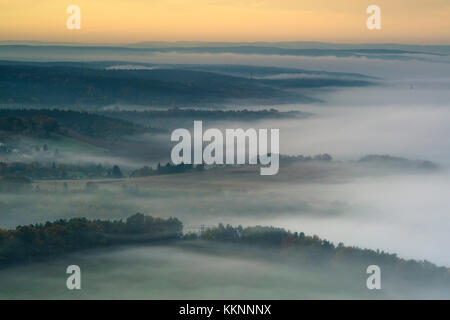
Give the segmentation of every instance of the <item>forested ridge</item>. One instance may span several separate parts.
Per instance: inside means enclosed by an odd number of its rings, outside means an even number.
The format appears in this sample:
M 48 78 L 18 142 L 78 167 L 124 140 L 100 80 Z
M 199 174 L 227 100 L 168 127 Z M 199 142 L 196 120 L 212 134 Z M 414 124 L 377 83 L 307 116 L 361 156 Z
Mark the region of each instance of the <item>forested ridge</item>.
M 101 115 L 90 112 L 68 110 L 50 109 L 0 109 L 0 130 L 15 134 L 17 134 L 40 138 L 45 137 L 49 137 L 53 134 L 61 134 L 68 135 L 72 132 L 95 138 L 104 138 L 125 135 L 132 135 L 151 131 L 150 128 L 135 124 L 130 122 Z
M 220 224 L 216 227 L 205 228 L 196 233 L 183 233 L 183 225 L 181 221 L 173 217 L 166 219 L 156 218 L 138 213 L 124 220 L 89 220 L 85 218 L 76 218 L 16 227 L 12 230 L 0 229 L 0 266 L 5 266 L 20 262 L 30 262 L 43 260 L 67 253 L 75 252 L 79 250 L 128 244 L 141 244 L 165 241 L 176 241 L 187 244 L 199 242 L 204 243 L 218 243 L 231 244 L 243 247 L 250 247 L 281 252 L 280 260 L 283 256 L 293 259 L 299 263 L 304 263 L 316 266 L 328 266 L 338 264 L 353 263 L 367 265 L 374 264 L 381 265 L 386 269 L 399 274 L 406 279 L 411 279 L 415 281 L 419 278 L 425 281 L 437 281 L 450 284 L 450 270 L 445 267 L 439 267 L 427 261 L 406 260 L 388 252 L 345 246 L 342 242 L 337 245 L 316 235 L 312 236 L 306 235 L 302 232 L 291 232 L 281 228 L 266 226 L 236 227 Z
M 278 88 L 255 82 L 250 82 L 246 79 L 201 71 L 166 69 L 144 70 L 111 70 L 91 68 L 87 65 L 68 66 L 48 66 L 19 64 L 13 65 L 0 63 L 0 103 L 11 104 L 49 105 L 82 106 L 97 108 L 118 103 L 136 105 L 171 106 L 183 106 L 206 105 L 212 103 L 223 103 L 232 99 L 257 99 L 275 101 L 290 100 L 312 101 L 312 99 L 299 94 L 288 93 Z
M 6 230 L 0 229 L 0 266 L 26 261 L 31 262 L 53 257 L 60 254 L 74 252 L 79 250 L 114 245 L 137 243 L 145 243 L 160 240 L 166 240 L 179 239 L 182 234 L 182 224 L 177 218 L 160 219 L 138 213 L 124 220 L 89 220 L 85 218 L 75 218 L 68 220 L 63 219 L 52 222 L 23 226 L 19 226 L 13 230 Z

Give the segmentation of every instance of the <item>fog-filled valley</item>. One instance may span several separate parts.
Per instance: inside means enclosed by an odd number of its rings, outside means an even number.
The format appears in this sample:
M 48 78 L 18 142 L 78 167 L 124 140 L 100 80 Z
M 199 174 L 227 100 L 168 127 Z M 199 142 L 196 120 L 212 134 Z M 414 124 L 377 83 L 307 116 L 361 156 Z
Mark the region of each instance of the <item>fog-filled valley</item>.
M 44 299 L 253 299 L 415 299 L 449 298 L 448 284 L 432 281 L 428 282 L 406 277 L 399 280 L 395 272 L 386 272 L 386 283 L 383 292 L 368 291 L 365 287 L 366 274 L 359 263 L 336 264 L 332 266 L 324 265 L 308 265 L 298 258 L 289 256 L 289 252 L 236 245 L 186 243 L 181 245 L 158 245 L 114 248 L 106 250 L 93 250 L 80 254 L 74 254 L 45 263 L 38 263 L 31 266 L 21 266 L 0 275 L 0 280 L 8 287 L 0 293 L 1 298 L 32 298 L 38 295 Z M 62 269 L 76 261 L 85 272 L 85 278 L 82 290 L 76 293 L 60 287 L 60 274 Z
M 207 229 L 229 224 L 236 227 L 271 226 L 328 240 L 337 245 L 395 253 L 400 259 L 426 261 L 450 271 L 449 241 L 450 147 L 450 63 L 447 47 L 337 47 L 317 48 L 282 45 L 222 47 L 218 44 L 200 47 L 167 48 L 144 44 L 119 49 L 106 47 L 27 46 L 7 44 L 0 51 L 0 189 L 0 231 L 62 219 L 80 218 L 108 220 L 125 219 L 137 213 L 167 219 L 173 216 L 182 222 L 184 235 L 193 233 L 200 237 Z M 2 238 L 0 233 L 0 298 L 126 298 L 178 299 L 419 298 L 450 297 L 450 280 L 438 281 L 431 266 L 413 280 L 399 268 L 387 267 L 382 291 L 377 293 L 366 289 L 366 267 L 380 260 L 331 259 L 332 263 L 314 264 L 282 248 L 198 239 L 95 247 L 57 255 L 48 260 L 1 266 Z M 171 164 L 172 131 L 179 128 L 193 129 L 194 120 L 203 120 L 203 129 L 276 128 L 280 130 L 280 167 L 277 175 L 261 176 L 259 165 L 211 165 L 175 166 Z M 57 283 L 65 281 L 65 268 L 70 264 L 80 264 L 85 278 L 81 293 L 67 291 Z

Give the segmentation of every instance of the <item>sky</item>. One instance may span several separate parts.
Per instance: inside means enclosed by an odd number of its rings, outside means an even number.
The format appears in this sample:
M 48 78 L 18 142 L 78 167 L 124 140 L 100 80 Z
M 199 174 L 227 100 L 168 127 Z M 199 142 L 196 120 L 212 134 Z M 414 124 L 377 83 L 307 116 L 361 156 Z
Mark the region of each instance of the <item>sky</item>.
M 0 40 L 28 40 L 74 42 L 129 43 L 144 41 L 314 41 L 342 43 L 399 43 L 422 44 L 450 44 L 450 0 L 348 0 L 344 1 L 322 0 L 152 0 L 0 0 Z M 378 5 L 381 10 L 381 30 L 367 30 L 366 21 L 369 16 L 365 9 L 370 5 Z M 68 5 L 77 5 L 81 10 L 81 30 L 69 30 L 65 24 L 70 15 L 66 12 Z

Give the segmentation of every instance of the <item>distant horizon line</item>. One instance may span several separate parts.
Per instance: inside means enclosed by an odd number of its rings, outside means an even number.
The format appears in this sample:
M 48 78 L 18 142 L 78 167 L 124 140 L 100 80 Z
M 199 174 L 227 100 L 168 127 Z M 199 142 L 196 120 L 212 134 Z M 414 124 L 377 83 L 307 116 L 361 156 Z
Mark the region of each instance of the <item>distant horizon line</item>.
M 45 44 L 50 45 L 54 44 L 63 45 L 75 45 L 98 46 L 127 46 L 151 44 L 176 44 L 180 45 L 187 44 L 210 44 L 219 45 L 234 44 L 232 45 L 241 44 L 287 44 L 320 45 L 351 46 L 357 46 L 361 45 L 366 46 L 380 46 L 384 45 L 387 46 L 391 45 L 400 46 L 410 46 L 433 47 L 450 47 L 450 44 L 427 44 L 409 43 L 387 42 L 357 42 L 353 43 L 345 42 L 308 41 L 297 40 L 281 41 L 217 41 L 195 40 L 146 40 L 135 42 L 100 42 L 78 41 L 57 41 L 35 40 L 0 40 L 0 45 L 9 44 L 26 44 L 30 45 L 35 44 Z

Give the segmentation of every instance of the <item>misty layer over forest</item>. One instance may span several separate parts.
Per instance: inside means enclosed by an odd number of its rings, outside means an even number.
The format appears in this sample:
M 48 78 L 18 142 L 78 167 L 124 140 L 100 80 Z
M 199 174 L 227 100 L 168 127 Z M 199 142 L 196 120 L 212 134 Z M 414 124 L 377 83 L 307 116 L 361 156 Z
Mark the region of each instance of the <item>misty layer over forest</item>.
M 80 264 L 87 283 L 78 297 L 95 298 L 423 298 L 449 297 L 449 283 L 432 280 L 431 272 L 408 278 L 407 273 L 386 271 L 382 292 L 375 293 L 365 288 L 367 266 L 381 262 L 371 257 L 361 260 L 344 257 L 339 262 L 311 263 L 281 246 L 251 245 L 239 241 L 219 242 L 207 237 L 206 229 L 229 224 L 235 227 L 271 226 L 288 232 L 320 237 L 338 245 L 386 252 L 406 261 L 412 259 L 448 270 L 450 259 L 448 251 L 450 219 L 448 201 L 450 189 L 450 62 L 447 47 L 343 47 L 335 46 L 311 48 L 287 43 L 267 46 L 225 46 L 219 44 L 178 48 L 141 44 L 120 49 L 108 47 L 2 46 L 0 52 L 0 158 L 0 229 L 14 231 L 17 227 L 75 218 L 110 220 L 125 219 L 139 212 L 163 219 L 176 218 L 183 226 L 183 233 L 196 235 L 180 242 L 144 243 L 125 243 L 56 255 L 48 261 L 33 261 L 23 266 L 11 265 L 0 270 L 1 298 L 73 298 L 60 283 L 64 283 L 67 264 Z M 259 165 L 223 166 L 172 166 L 170 133 L 177 128 L 192 130 L 194 120 L 202 120 L 204 129 L 280 128 L 280 170 L 276 176 L 259 176 Z
M 442 297 L 450 294 L 446 290 L 450 284 L 450 276 L 447 268 L 435 266 L 430 262 L 399 259 L 395 254 L 345 246 L 342 242 L 337 245 L 316 236 L 309 236 L 301 232 L 292 233 L 280 228 L 268 227 L 236 227 L 220 224 L 216 227 L 208 227 L 199 234 L 191 232 L 183 234 L 183 225 L 177 218 L 160 219 L 138 213 L 124 220 L 88 220 L 84 217 L 19 227 L 14 230 L 0 230 L 0 267 L 28 260 L 27 262 L 51 260 L 66 253 L 89 248 L 136 244 L 146 245 L 145 249 L 153 253 L 149 264 L 148 274 L 140 276 L 146 281 L 155 273 L 151 260 L 160 259 L 159 263 L 167 264 L 167 258 L 153 256 L 158 249 L 177 255 L 176 249 L 197 253 L 197 265 L 205 263 L 204 259 L 213 254 L 219 261 L 224 260 L 231 269 L 226 272 L 242 272 L 239 265 L 232 266 L 228 262 L 238 259 L 252 259 L 259 264 L 267 264 L 268 257 L 276 269 L 278 264 L 283 268 L 297 266 L 301 271 L 294 276 L 295 281 L 303 282 L 302 276 L 313 276 L 312 286 L 317 285 L 318 278 L 329 281 L 336 288 L 322 294 L 314 290 L 309 293 L 310 297 L 333 297 L 338 286 L 346 287 L 348 297 L 359 294 L 370 297 L 355 281 L 364 279 L 357 265 L 368 263 L 375 263 L 383 269 L 384 276 L 388 283 L 382 295 L 373 294 L 372 297 L 396 297 L 400 294 L 404 297 L 423 297 L 423 289 L 432 290 L 425 297 Z M 204 288 L 197 279 L 184 280 L 170 277 L 171 282 L 182 287 L 190 287 L 188 293 L 190 297 L 206 298 Z M 289 296 L 272 291 L 272 298 L 291 298 L 307 297 L 303 291 Z M 222 276 L 219 280 L 224 288 L 234 284 L 233 280 Z M 105 297 L 101 290 L 94 288 L 89 296 Z M 25 297 L 11 284 L 12 290 L 8 293 L 13 296 Z M 265 297 L 267 288 L 253 293 L 258 297 Z M 101 256 L 103 260 L 108 260 L 101 251 L 96 253 L 94 260 Z M 129 297 L 142 294 L 139 290 L 127 295 Z M 35 283 L 31 282 L 28 291 L 35 290 Z M 46 297 L 55 297 L 57 290 L 49 293 Z M 178 296 L 187 298 L 183 289 Z M 152 295 L 152 290 L 147 289 L 145 295 Z M 115 276 L 112 282 L 123 281 Z M 115 297 L 115 293 L 109 292 L 106 296 Z M 271 272 L 272 276 L 279 277 L 281 274 Z M 104 271 L 105 261 L 99 263 Z M 410 293 L 399 293 L 407 288 Z M 257 267 L 255 276 L 260 277 Z M 289 270 L 285 276 L 292 276 Z M 183 264 L 183 259 L 177 262 Z

